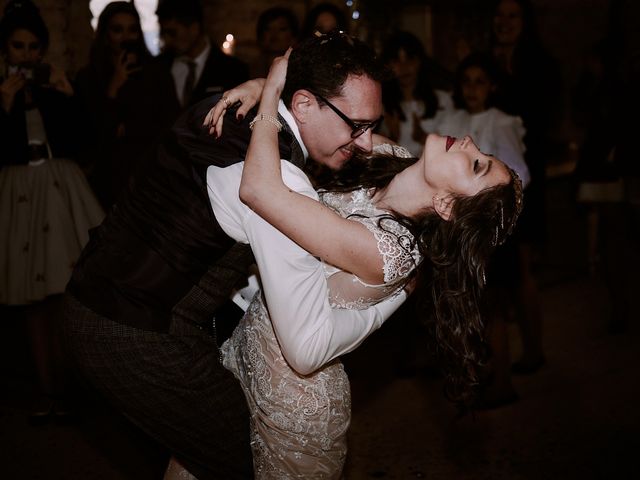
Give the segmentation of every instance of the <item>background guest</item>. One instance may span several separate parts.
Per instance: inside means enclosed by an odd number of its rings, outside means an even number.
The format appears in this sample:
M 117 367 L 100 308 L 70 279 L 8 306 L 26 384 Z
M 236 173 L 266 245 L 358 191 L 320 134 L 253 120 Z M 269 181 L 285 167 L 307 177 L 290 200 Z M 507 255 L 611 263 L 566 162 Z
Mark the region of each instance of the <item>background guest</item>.
M 61 298 L 75 262 L 88 238 L 88 229 L 100 223 L 103 214 L 79 167 L 69 159 L 74 153 L 78 132 L 76 126 L 79 119 L 72 98 L 73 90 L 63 70 L 42 61 L 49 44 L 49 31 L 32 2 L 16 1 L 7 3 L 4 16 L 0 22 L 0 50 L 8 69 L 0 79 L 1 106 L 0 111 L 0 304 L 23 307 L 30 343 L 38 380 L 38 395 L 31 410 L 31 420 L 41 423 L 55 413 L 61 417 L 68 414 L 67 393 L 68 374 L 60 343 Z
M 224 54 L 221 49 L 211 43 L 205 31 L 202 5 L 199 0 L 160 0 L 156 12 L 160 26 L 160 35 L 163 43 L 162 52 L 158 59 L 159 70 L 169 72 L 173 81 L 173 90 L 157 99 L 174 109 L 177 115 L 181 110 L 203 99 L 232 88 L 248 79 L 248 66 L 236 58 Z
M 266 10 L 261 13 L 257 21 L 256 30 L 256 39 L 261 53 L 256 64 L 252 70 L 252 78 L 266 77 L 272 62 L 274 58 L 283 55 L 288 48 L 295 45 L 299 36 L 299 24 L 298 19 L 291 9 L 283 7 L 274 7 Z
M 428 58 L 419 39 L 409 32 L 399 31 L 388 38 L 384 44 L 382 55 L 382 59 L 390 68 L 394 77 L 383 85 L 383 101 L 385 109 L 385 116 L 383 133 L 406 148 L 415 156 L 420 156 L 428 132 L 436 131 L 440 113 L 453 107 L 450 95 L 446 92 L 432 88 L 430 76 L 430 68 L 435 62 Z
M 640 248 L 640 173 L 636 153 L 637 114 L 640 109 L 640 95 L 637 88 L 640 77 L 640 57 L 637 44 L 629 42 L 634 24 L 627 19 L 635 18 L 633 9 L 638 7 L 632 2 L 619 1 L 611 3 L 608 30 L 605 37 L 589 54 L 575 94 L 575 120 L 584 130 L 585 135 L 581 147 L 575 175 L 578 186 L 577 200 L 587 213 L 587 240 L 589 269 L 592 276 L 603 280 L 607 290 L 610 307 L 606 323 L 610 333 L 625 333 L 635 318 L 633 303 L 637 290 L 632 287 L 637 274 Z
M 133 3 L 121 1 L 109 3 L 99 16 L 94 40 L 92 44 L 89 64 L 78 73 L 76 80 L 76 88 L 87 122 L 86 150 L 84 154 L 87 163 L 91 166 L 90 181 L 103 206 L 108 207 L 113 203 L 135 164 L 153 138 L 158 127 L 153 125 L 159 120 L 158 115 L 150 115 L 141 102 L 141 97 L 147 89 L 140 72 L 152 59 L 144 41 L 139 15 Z
M 537 281 L 533 273 L 533 255 L 544 246 L 546 238 L 545 191 L 547 158 L 554 152 L 552 136 L 559 123 L 561 112 L 562 81 L 556 63 L 540 42 L 537 32 L 533 7 L 528 0 L 498 0 L 493 11 L 490 52 L 495 59 L 499 68 L 499 87 L 496 93 L 495 105 L 509 114 L 521 117 L 526 131 L 524 139 L 526 148 L 525 157 L 531 176 L 531 181 L 525 192 L 525 206 L 514 235 L 518 245 L 519 271 L 518 280 L 518 297 L 520 308 L 516 317 L 520 325 L 523 348 L 522 358 L 513 364 L 512 372 L 518 374 L 530 374 L 536 372 L 545 362 L 542 347 L 542 328 Z
M 324 34 L 328 33 L 334 30 L 338 30 L 349 34 L 349 26 L 347 18 L 343 10 L 332 3 L 326 2 L 320 3 L 313 7 L 307 14 L 303 22 L 302 35 L 303 38 L 312 35 L 317 31 Z

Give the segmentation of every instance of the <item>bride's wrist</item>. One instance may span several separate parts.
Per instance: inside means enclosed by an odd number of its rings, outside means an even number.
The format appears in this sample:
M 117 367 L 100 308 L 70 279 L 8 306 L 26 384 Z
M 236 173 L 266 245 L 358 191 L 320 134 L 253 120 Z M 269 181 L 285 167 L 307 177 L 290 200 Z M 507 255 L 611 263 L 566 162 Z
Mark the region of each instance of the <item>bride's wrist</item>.
M 254 118 L 249 124 L 250 131 L 254 129 L 257 124 L 262 124 L 266 125 L 268 124 L 275 127 L 279 133 L 282 130 L 283 126 L 279 120 L 276 115 L 271 114 L 262 112 L 257 114 Z
M 261 112 L 275 115 L 278 111 L 279 102 L 280 98 L 279 95 L 274 95 L 264 92 L 258 108 L 258 112 Z
M 282 89 L 272 85 L 266 84 L 265 85 L 262 92 L 262 100 L 269 100 L 273 101 L 274 100 L 277 102 L 280 98 L 282 91 Z

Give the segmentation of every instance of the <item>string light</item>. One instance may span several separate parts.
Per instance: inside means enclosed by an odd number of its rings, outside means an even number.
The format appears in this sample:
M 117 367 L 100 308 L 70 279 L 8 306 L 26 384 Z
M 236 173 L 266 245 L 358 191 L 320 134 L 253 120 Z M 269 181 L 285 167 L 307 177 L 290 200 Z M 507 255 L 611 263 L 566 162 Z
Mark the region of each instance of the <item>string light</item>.
M 358 8 L 358 2 L 355 0 L 346 0 L 345 4 L 349 9 L 351 11 L 351 15 L 350 15 L 353 20 L 358 20 L 360 17 L 360 12 Z
M 225 54 L 229 55 L 233 55 L 234 51 L 235 41 L 234 35 L 230 33 L 226 35 L 225 40 L 222 45 L 222 49 Z

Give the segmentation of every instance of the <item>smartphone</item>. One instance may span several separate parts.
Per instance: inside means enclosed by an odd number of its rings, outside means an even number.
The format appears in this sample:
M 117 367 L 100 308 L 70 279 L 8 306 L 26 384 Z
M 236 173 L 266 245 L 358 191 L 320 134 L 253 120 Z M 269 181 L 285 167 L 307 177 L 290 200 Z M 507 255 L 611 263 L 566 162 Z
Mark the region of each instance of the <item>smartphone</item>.
M 142 53 L 139 41 L 131 40 L 129 41 L 122 42 L 121 47 L 128 55 L 129 62 L 128 63 L 129 67 L 127 68 L 130 70 L 135 69 L 141 66 Z
M 49 64 L 43 63 L 36 63 L 34 64 L 27 64 L 13 65 L 9 67 L 8 72 L 10 74 L 19 73 L 23 75 L 28 84 L 38 86 L 48 85 L 50 81 L 51 68 Z

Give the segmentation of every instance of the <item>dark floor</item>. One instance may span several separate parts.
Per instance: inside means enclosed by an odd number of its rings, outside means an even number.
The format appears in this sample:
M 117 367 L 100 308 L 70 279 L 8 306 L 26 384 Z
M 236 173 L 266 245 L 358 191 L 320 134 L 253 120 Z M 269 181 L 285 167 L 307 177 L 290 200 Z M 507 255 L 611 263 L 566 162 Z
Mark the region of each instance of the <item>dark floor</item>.
M 349 436 L 349 456 L 345 474 L 348 479 L 386 478 L 391 479 L 429 478 L 434 480 L 603 479 L 640 479 L 637 454 L 640 450 L 640 332 L 639 280 L 632 279 L 634 315 L 625 333 L 611 334 L 607 328 L 612 309 L 601 278 L 587 274 L 584 220 L 571 201 L 569 181 L 561 178 L 551 181 L 548 197 L 550 219 L 548 248 L 539 265 L 547 364 L 535 375 L 513 378 L 521 400 L 511 405 L 458 419 L 452 406 L 444 400 L 441 382 L 422 368 L 397 376 L 397 368 L 424 364 L 419 348 L 421 336 L 402 315 L 394 318 L 360 348 L 344 358 L 353 386 L 353 421 Z M 33 373 L 22 324 L 12 311 L 1 311 L 6 328 L 0 341 L 2 382 L 0 404 L 0 479 L 160 479 L 166 458 L 162 449 L 151 443 L 91 393 L 81 389 L 78 421 L 67 426 L 51 423 L 36 428 L 27 424 L 27 402 L 34 390 Z M 514 358 L 520 350 L 515 325 L 511 332 Z M 629 259 L 634 272 L 638 265 L 637 253 Z

